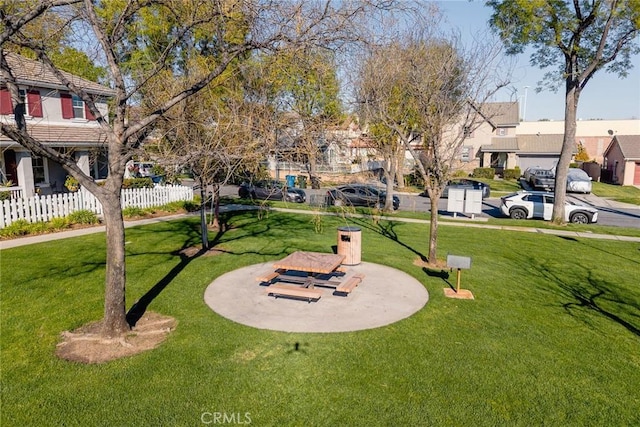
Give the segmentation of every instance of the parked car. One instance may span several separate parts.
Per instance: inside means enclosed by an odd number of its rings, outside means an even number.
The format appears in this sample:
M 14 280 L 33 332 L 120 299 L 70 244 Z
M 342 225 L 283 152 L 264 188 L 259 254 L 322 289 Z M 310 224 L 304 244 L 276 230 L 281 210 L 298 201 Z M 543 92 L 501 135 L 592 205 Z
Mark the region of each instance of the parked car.
M 459 179 L 453 179 L 449 181 L 443 192 L 442 197 L 444 198 L 448 198 L 448 193 L 450 189 L 481 190 L 482 192 L 482 199 L 490 197 L 490 186 L 487 184 L 480 181 L 464 178 Z M 420 196 L 429 197 L 426 190 L 420 194 Z
M 523 177 L 524 181 L 528 183 L 534 190 L 540 190 L 553 191 L 555 187 L 555 174 L 553 170 L 536 167 L 531 167 L 524 170 Z
M 326 201 L 327 205 L 342 206 L 362 206 L 383 208 L 386 200 L 386 192 L 371 186 L 356 184 L 348 184 L 328 191 L 326 195 Z M 393 195 L 393 209 L 396 210 L 399 208 L 400 200 L 396 195 Z
M 261 180 L 253 183 L 244 182 L 239 186 L 238 193 L 239 197 L 244 198 L 271 200 L 282 200 L 290 202 L 302 203 L 306 201 L 306 192 L 303 190 L 298 188 L 288 187 L 279 181 L 271 180 Z
M 501 213 L 514 219 L 522 219 L 539 218 L 551 221 L 554 201 L 554 194 L 552 193 L 537 191 L 519 191 L 519 192 L 505 196 L 501 198 Z M 594 208 L 575 204 L 571 202 L 566 202 L 565 207 L 565 221 L 573 223 L 597 223 L 598 211 Z
M 129 161 L 125 170 L 125 178 L 143 178 L 147 177 L 152 178 L 156 176 L 153 172 L 154 167 L 155 167 L 154 163 L 148 162 Z
M 592 179 L 584 170 L 577 168 L 569 168 L 567 178 L 567 192 L 587 193 L 585 194 L 591 193 L 592 189 Z

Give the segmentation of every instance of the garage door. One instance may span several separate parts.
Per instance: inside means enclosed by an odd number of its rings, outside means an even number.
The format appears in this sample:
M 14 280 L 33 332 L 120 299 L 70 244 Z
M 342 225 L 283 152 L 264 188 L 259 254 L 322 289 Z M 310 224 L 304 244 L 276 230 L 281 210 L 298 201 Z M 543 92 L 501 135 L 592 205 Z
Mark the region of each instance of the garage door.
M 530 167 L 539 167 L 547 169 L 551 169 L 554 168 L 558 160 L 558 156 L 518 156 L 518 163 L 521 170 L 523 171 Z
M 640 185 L 640 162 L 636 162 L 635 164 L 635 168 L 633 181 L 633 185 Z

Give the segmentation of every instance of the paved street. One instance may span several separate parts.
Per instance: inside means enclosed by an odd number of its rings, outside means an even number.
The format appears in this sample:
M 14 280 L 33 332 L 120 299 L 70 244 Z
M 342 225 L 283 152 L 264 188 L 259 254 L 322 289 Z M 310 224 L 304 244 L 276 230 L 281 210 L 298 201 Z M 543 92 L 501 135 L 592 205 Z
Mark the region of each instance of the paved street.
M 611 201 L 592 194 L 568 194 L 568 199 L 580 204 L 596 207 L 599 211 L 598 224 L 603 225 L 636 228 L 640 228 L 640 206 L 625 204 Z M 414 212 L 430 212 L 430 199 L 413 194 L 399 193 L 400 203 L 400 210 Z M 505 218 L 500 209 L 500 197 L 484 199 L 481 216 L 492 218 Z M 328 188 L 318 190 L 306 189 L 307 194 L 307 202 L 324 198 Z M 438 210 L 441 215 L 449 216 L 453 214 L 447 212 L 447 199 L 441 199 L 438 206 Z M 222 195 L 237 196 L 237 186 L 227 186 L 222 189 Z

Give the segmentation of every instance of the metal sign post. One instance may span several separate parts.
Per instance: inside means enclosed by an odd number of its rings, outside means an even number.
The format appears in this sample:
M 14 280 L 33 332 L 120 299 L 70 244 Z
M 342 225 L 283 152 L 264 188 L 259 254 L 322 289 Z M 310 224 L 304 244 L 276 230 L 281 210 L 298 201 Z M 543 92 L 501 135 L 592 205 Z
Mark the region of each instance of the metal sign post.
M 461 269 L 471 269 L 471 258 L 467 257 L 452 255 L 447 255 L 447 266 L 452 269 L 454 268 L 457 269 L 456 289 L 454 290 L 450 288 L 444 288 L 444 292 L 445 296 L 450 298 L 465 299 L 474 299 L 473 294 L 468 290 L 460 289 L 461 275 Z

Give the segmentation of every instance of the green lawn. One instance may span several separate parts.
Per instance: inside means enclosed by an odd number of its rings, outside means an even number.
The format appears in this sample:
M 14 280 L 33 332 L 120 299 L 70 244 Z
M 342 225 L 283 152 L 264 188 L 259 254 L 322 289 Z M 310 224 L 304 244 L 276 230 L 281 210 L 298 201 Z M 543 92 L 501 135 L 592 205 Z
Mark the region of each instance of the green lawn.
M 640 205 L 640 189 L 632 186 L 623 186 L 600 183 L 601 182 L 593 182 L 593 187 L 592 189 L 593 193 L 601 197 L 612 199 L 617 201 L 631 204 Z
M 383 328 L 349 333 L 309 334 L 256 330 L 219 317 L 202 302 L 207 284 L 226 271 L 255 263 L 278 259 L 297 249 L 330 252 L 343 219 L 324 217 L 319 225 L 309 216 L 271 212 L 258 219 L 253 211 L 227 218 L 232 228 L 216 238 L 220 256 L 181 259 L 178 250 L 198 243 L 198 217 L 127 229 L 128 305 L 160 283 L 162 290 L 148 309 L 177 318 L 178 326 L 165 343 L 151 352 L 101 365 L 84 365 L 58 360 L 53 354 L 60 333 L 102 317 L 104 234 L 99 234 L 0 251 L 0 279 L 2 426 L 49 425 L 82 426 L 190 426 L 213 420 L 217 413 L 259 426 L 416 425 L 488 426 L 505 425 L 640 425 L 640 380 L 640 247 L 638 243 L 568 238 L 538 234 L 441 226 L 439 252 L 473 257 L 472 269 L 463 273 L 461 286 L 474 292 L 475 301 L 447 300 L 441 291 L 448 285 L 442 275 L 413 266 L 413 259 L 426 253 L 427 225 L 349 220 L 363 228 L 363 260 L 393 266 L 419 279 L 430 293 L 430 302 L 414 316 Z M 365 283 L 357 292 L 367 292 Z

